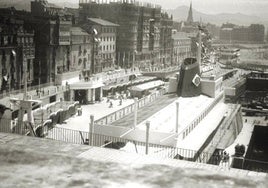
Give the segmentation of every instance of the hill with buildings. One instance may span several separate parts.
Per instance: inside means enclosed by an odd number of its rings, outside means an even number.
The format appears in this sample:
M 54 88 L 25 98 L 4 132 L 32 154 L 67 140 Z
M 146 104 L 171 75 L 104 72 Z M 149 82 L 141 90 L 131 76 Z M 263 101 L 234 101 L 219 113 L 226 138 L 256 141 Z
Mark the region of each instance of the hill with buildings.
M 214 14 L 206 14 L 193 9 L 193 17 L 194 21 L 199 21 L 201 18 L 202 22 L 208 22 L 213 24 L 220 25 L 223 23 L 229 22 L 232 23 L 239 25 L 249 25 L 252 23 L 262 23 L 262 19 L 261 18 L 257 16 L 253 16 L 239 13 L 232 14 L 228 13 Z M 186 19 L 188 14 L 189 8 L 188 6 L 180 6 L 175 9 L 173 9 L 167 10 L 168 14 L 172 14 L 174 19 L 174 20 L 179 21 L 186 21 Z
M 18 10 L 23 10 L 30 11 L 30 4 L 31 0 L 1 0 L 0 3 L 0 7 L 3 8 L 14 7 Z
M 243 14 L 239 13 L 231 14 L 227 13 L 215 14 L 208 14 L 200 12 L 194 9 L 193 10 L 193 17 L 195 21 L 199 21 L 200 19 L 204 22 L 208 22 L 213 24 L 220 25 L 227 22 L 233 23 L 239 25 L 249 25 L 252 23 L 261 23 L 267 25 L 260 17 L 256 16 Z M 30 11 L 30 5 L 32 0 L 1 0 L 0 2 L 0 6 L 1 8 L 14 7 L 18 10 L 23 10 Z M 186 20 L 188 14 L 189 8 L 188 6 L 180 6 L 176 8 L 168 10 L 167 11 L 168 14 L 172 14 L 175 21 L 182 21 Z M 70 2 L 68 1 L 64 2 L 60 2 L 56 0 L 49 0 L 49 3 L 52 3 L 60 7 L 63 7 L 78 8 L 78 3 Z
M 14 7 L 18 10 L 23 10 L 30 11 L 31 7 L 31 1 L 34 1 L 32 0 L 1 0 L 0 3 L 0 8 L 3 8 Z M 47 1 L 52 4 L 52 3 L 60 7 L 67 7 L 74 8 L 78 8 L 78 3 L 64 2 L 59 2 L 56 0 L 52 1 Z

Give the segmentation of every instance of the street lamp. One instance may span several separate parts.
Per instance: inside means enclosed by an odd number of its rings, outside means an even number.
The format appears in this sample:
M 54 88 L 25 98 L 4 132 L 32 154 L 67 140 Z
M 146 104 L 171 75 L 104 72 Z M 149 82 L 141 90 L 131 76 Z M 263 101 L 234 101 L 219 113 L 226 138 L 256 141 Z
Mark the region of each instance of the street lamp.
M 95 42 L 98 42 L 98 39 L 94 37 L 98 35 L 98 33 L 96 29 L 94 28 L 92 28 L 92 45 L 93 43 L 92 48 L 92 53 L 91 68 L 91 74 L 94 74 L 95 72 Z

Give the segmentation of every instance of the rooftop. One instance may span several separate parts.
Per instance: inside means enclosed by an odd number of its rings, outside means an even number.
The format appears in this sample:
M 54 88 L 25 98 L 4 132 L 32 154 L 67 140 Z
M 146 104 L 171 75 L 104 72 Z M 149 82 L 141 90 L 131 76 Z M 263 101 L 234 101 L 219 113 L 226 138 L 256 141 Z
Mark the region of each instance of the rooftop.
M 104 26 L 112 26 L 116 27 L 120 25 L 113 23 L 106 20 L 105 20 L 98 18 L 88 18 L 88 20 L 97 24 Z
M 50 140 L 16 135 L 12 134 L 0 133 L 0 159 L 1 171 L 0 173 L 1 187 L 30 187 L 28 186 L 40 187 L 120 187 L 198 187 L 267 187 L 267 174 L 235 169 L 222 168 L 217 166 L 190 162 L 172 159 L 162 159 L 128 153 L 112 149 L 91 147 L 86 145 L 79 145 Z M 173 178 L 178 176 L 181 178 Z
M 81 28 L 79 27 L 71 27 L 70 32 L 71 30 L 71 35 L 80 35 L 78 36 L 83 35 L 88 36 L 89 34 Z

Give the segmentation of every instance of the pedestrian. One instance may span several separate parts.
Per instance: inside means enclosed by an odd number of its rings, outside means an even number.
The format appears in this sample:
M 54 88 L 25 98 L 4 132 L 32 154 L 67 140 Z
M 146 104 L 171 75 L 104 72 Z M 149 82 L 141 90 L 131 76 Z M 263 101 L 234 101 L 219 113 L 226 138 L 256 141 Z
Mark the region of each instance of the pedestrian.
M 111 100 L 110 102 L 110 106 L 108 107 L 113 108 L 113 104 Z
M 119 101 L 119 105 L 122 105 L 122 97 Z

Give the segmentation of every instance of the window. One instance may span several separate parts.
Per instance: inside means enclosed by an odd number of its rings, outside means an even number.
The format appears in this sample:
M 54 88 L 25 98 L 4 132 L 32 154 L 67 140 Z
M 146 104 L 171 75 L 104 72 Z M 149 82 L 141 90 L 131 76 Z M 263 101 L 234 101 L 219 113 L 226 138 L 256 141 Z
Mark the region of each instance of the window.
M 79 57 L 82 53 L 82 49 L 80 45 L 79 48 Z

